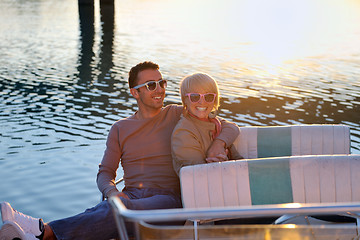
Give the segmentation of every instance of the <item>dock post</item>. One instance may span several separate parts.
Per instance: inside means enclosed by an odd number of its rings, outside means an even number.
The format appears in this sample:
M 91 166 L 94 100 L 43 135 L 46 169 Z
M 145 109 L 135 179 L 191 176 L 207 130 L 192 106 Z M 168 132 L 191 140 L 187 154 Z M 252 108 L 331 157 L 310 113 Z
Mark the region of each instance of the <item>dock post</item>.
M 82 5 L 92 5 L 93 7 L 94 3 L 94 0 L 78 0 L 78 4 L 79 6 Z
M 114 5 L 114 0 L 100 0 L 100 5 L 103 4 L 107 4 Z

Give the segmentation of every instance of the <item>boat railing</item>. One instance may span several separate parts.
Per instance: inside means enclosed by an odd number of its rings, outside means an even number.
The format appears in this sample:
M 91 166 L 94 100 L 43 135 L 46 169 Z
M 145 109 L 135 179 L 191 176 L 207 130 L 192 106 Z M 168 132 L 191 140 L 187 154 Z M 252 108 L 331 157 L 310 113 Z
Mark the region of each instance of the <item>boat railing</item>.
M 197 239 L 197 222 L 202 220 L 213 219 L 228 219 L 251 218 L 260 218 L 273 216 L 292 215 L 302 215 L 306 216 L 315 215 L 339 215 L 350 216 L 356 218 L 359 224 L 360 202 L 342 203 L 301 204 L 299 203 L 261 205 L 225 207 L 197 208 L 162 209 L 156 210 L 131 210 L 126 208 L 119 198 L 113 197 L 108 200 L 113 208 L 119 233 L 120 238 L 125 240 L 128 239 L 127 230 L 125 226 L 125 221 L 137 223 L 152 222 L 166 222 L 192 220 L 194 223 L 193 232 L 194 230 L 194 239 Z M 358 233 L 359 229 L 357 228 L 356 232 Z

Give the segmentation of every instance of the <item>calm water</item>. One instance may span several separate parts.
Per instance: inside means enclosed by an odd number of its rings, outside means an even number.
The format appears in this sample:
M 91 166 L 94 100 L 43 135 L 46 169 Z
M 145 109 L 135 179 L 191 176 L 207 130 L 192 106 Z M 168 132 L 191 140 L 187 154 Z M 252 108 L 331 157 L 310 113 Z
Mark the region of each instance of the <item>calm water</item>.
M 0 0 L 0 201 L 9 201 L 20 210 L 48 221 L 77 213 L 97 203 L 101 199 L 95 183 L 98 164 L 101 160 L 108 131 L 113 122 L 129 115 L 136 110 L 136 102 L 130 96 L 127 86 L 127 73 L 130 67 L 141 61 L 150 60 L 159 63 L 164 76 L 170 81 L 167 93 L 166 103 L 179 103 L 178 84 L 182 77 L 195 71 L 207 72 L 218 80 L 222 96 L 220 115 L 241 125 L 279 125 L 313 123 L 345 124 L 351 127 L 351 152 L 360 154 L 360 2 L 348 0 L 327 1 L 323 0 L 264 1 L 256 0 L 199 0 L 195 1 L 179 0 L 116 0 L 114 17 L 111 8 L 100 8 L 96 3 L 93 15 L 87 8 L 79 11 L 75 0 Z

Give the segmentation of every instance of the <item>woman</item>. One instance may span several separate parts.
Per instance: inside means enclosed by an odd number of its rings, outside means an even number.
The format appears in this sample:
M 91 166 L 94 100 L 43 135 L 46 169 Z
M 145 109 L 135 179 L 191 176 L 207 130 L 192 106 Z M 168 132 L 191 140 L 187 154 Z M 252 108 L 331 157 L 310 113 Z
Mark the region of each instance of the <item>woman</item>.
M 174 169 L 178 175 L 181 167 L 189 165 L 200 164 L 231 159 L 239 159 L 241 157 L 232 145 L 233 142 L 227 142 L 223 139 L 218 138 L 221 128 L 221 124 L 227 121 L 216 116 L 219 105 L 219 99 L 220 99 L 218 86 L 215 80 L 209 75 L 202 73 L 195 73 L 184 78 L 180 84 L 180 92 L 182 101 L 184 108 L 184 112 L 174 129 L 171 140 L 173 163 Z M 227 155 L 220 155 L 210 158 L 206 158 L 206 152 L 208 148 L 215 139 L 223 141 L 225 146 Z

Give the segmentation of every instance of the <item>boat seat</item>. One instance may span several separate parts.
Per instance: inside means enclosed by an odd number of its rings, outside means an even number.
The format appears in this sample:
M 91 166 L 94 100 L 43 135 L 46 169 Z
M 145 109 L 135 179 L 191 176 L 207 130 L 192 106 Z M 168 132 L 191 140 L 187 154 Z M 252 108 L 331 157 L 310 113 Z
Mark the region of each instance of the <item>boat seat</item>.
M 256 126 L 240 127 L 240 134 L 234 143 L 235 147 L 241 156 L 245 159 L 286 156 L 307 155 L 332 154 L 350 154 L 350 127 L 343 125 L 316 124 L 310 125 L 270 126 Z
M 360 154 L 346 155 L 312 155 L 235 160 L 223 162 L 195 165 L 183 167 L 180 171 L 181 191 L 183 202 L 183 208 L 173 209 L 141 210 L 131 210 L 126 208 L 119 198 L 114 197 L 110 198 L 110 203 L 114 211 L 117 225 L 121 239 L 128 239 L 125 221 L 135 223 L 136 235 L 139 239 L 268 239 L 272 238 L 313 239 L 358 239 L 360 230 Z M 336 215 L 356 218 L 356 224 L 345 225 L 341 224 L 310 222 L 283 225 L 263 224 L 246 224 L 234 225 L 230 222 L 225 225 L 213 225 L 209 223 L 200 225 L 197 223 L 221 220 L 261 219 L 265 217 L 271 217 L 275 219 L 281 216 L 316 216 L 319 215 L 331 216 Z M 163 226 L 152 223 L 159 222 L 181 221 L 188 220 L 192 221 L 194 225 Z M 290 228 L 290 232 L 283 231 Z
M 360 155 L 312 155 L 308 156 L 296 156 L 254 159 L 240 160 L 195 165 L 183 167 L 180 171 L 181 187 L 182 199 L 184 208 L 204 208 L 235 206 L 243 206 L 290 203 L 323 203 L 356 202 L 360 202 Z

